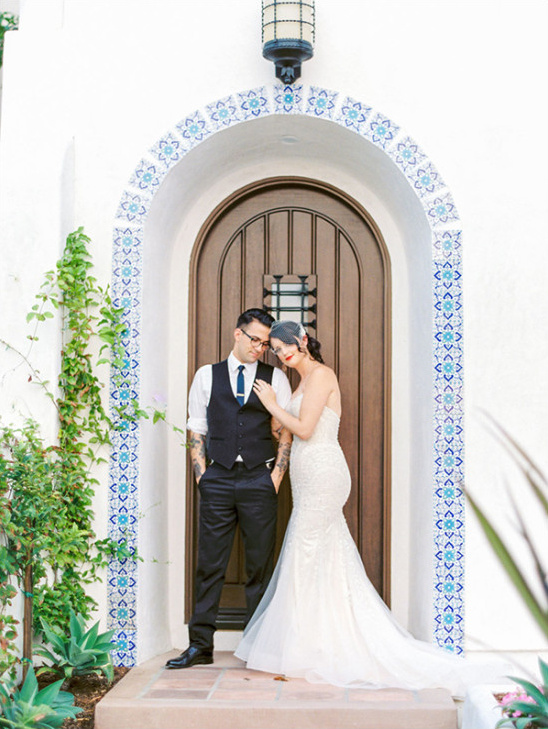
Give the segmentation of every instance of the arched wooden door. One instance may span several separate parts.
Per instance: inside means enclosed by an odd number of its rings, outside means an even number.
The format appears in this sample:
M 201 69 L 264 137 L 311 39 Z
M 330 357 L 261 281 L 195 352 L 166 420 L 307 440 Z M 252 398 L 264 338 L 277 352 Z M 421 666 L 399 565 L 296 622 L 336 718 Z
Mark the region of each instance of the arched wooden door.
M 389 260 L 379 231 L 358 204 L 331 186 L 301 178 L 276 178 L 259 182 L 237 192 L 215 211 L 203 227 L 194 250 L 191 265 L 189 336 L 189 380 L 200 365 L 225 359 L 232 347 L 234 326 L 240 312 L 248 308 L 273 305 L 272 281 L 310 280 L 305 303 L 311 310 L 305 315 L 314 325 L 308 330 L 321 341 L 325 362 L 334 368 L 341 384 L 343 409 L 339 436 L 352 474 L 352 491 L 344 512 L 370 578 L 385 601 L 389 602 L 390 402 L 390 366 Z M 245 564 L 238 534 L 235 543 L 221 603 L 218 627 L 241 627 L 244 603 Z M 187 620 L 192 612 L 197 531 L 197 492 L 189 463 L 187 483 L 186 600 Z M 279 498 L 278 550 L 282 540 L 291 509 L 290 484 L 283 483 Z M 267 360 L 274 364 L 274 358 L 268 353 Z

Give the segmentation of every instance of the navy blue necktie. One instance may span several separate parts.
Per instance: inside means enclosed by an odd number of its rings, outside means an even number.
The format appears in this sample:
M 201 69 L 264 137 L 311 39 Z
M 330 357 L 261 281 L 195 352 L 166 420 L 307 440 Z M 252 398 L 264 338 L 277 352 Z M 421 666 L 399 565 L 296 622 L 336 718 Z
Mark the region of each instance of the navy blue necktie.
M 243 372 L 245 368 L 243 364 L 238 367 L 239 372 L 237 378 L 237 399 L 240 405 L 243 406 L 245 401 L 245 385 Z

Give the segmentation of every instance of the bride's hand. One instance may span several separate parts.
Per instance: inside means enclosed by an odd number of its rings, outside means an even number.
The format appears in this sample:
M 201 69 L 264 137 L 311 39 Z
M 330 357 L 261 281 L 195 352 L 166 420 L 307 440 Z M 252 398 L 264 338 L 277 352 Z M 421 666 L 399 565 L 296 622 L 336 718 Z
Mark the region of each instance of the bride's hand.
M 255 392 L 264 406 L 269 410 L 271 406 L 276 404 L 276 394 L 272 386 L 264 381 L 260 380 L 256 380 L 253 385 L 253 388 Z

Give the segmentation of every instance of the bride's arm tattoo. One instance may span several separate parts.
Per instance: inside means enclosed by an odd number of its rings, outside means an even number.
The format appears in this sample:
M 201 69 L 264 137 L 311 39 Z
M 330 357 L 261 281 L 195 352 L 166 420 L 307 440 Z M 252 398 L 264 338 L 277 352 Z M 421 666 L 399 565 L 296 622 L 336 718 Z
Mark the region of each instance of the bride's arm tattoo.
M 190 454 L 195 476 L 198 483 L 206 468 L 206 437 L 207 436 L 190 431 L 189 434 L 189 446 Z
M 280 434 L 277 455 L 274 467 L 272 471 L 272 476 L 276 483 L 280 483 L 288 467 L 292 440 L 292 434 L 285 428 L 283 428 Z

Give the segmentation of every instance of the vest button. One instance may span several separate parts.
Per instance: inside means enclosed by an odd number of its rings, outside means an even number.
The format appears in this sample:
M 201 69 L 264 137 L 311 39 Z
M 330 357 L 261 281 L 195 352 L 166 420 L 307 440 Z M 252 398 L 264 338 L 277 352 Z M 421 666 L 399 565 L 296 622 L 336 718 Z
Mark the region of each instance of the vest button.
M 245 424 L 243 422 L 239 422 L 238 424 L 239 426 L 243 426 Z
M 243 438 L 243 434 L 239 434 L 239 438 Z
M 238 452 L 241 452 L 242 450 L 242 446 L 238 447 Z

